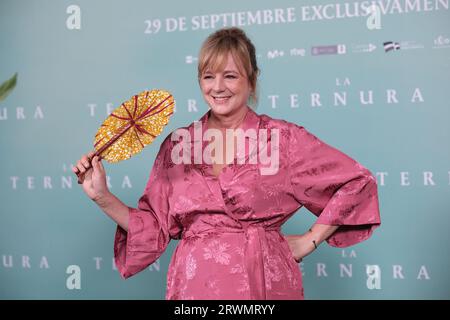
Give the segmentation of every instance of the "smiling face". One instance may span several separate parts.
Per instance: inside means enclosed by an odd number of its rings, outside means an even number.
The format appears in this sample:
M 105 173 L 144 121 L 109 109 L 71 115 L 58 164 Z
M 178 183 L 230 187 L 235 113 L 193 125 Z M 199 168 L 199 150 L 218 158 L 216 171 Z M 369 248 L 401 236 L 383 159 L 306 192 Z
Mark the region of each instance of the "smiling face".
M 223 64 L 214 70 L 206 68 L 200 78 L 200 85 L 203 96 L 205 100 L 215 114 L 224 116 L 236 113 L 242 108 L 245 108 L 251 92 L 251 86 L 248 77 L 243 68 L 238 66 L 232 54 L 229 52 Z

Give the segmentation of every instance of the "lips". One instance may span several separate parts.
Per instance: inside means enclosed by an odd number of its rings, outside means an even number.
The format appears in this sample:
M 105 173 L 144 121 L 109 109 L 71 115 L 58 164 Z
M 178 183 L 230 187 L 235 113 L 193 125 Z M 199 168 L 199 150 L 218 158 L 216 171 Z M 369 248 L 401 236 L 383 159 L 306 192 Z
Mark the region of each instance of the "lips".
M 229 100 L 230 97 L 231 99 L 231 96 L 212 96 L 215 102 L 225 102 Z

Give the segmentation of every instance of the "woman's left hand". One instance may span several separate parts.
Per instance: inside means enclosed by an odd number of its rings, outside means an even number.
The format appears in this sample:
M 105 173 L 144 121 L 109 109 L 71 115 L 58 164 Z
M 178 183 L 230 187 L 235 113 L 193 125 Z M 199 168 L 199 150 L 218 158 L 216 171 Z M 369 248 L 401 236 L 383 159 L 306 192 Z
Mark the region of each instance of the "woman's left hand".
M 303 258 L 315 250 L 315 247 L 313 242 L 308 235 L 310 234 L 306 233 L 308 234 L 296 235 L 287 235 L 283 237 L 287 240 L 287 241 L 294 258 L 297 263 L 301 262 Z

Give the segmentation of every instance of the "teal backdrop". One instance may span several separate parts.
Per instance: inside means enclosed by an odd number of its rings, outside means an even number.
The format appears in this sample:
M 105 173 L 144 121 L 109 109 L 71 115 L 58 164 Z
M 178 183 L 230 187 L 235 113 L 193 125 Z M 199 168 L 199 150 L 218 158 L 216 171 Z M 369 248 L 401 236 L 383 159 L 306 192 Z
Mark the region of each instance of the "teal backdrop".
M 448 0 L 308 1 L 237 1 L 173 1 L 105 1 L 0 0 L 0 84 L 17 74 L 17 84 L 0 103 L 0 299 L 164 299 L 167 267 L 176 243 L 172 240 L 168 249 L 155 264 L 127 280 L 122 280 L 113 264 L 113 241 L 116 225 L 82 191 L 70 169 L 81 156 L 91 150 L 96 130 L 111 111 L 133 95 L 147 89 L 159 88 L 169 90 L 176 99 L 176 110 L 169 124 L 155 142 L 135 157 L 117 164 L 105 164 L 112 192 L 128 205 L 135 207 L 147 181 L 159 145 L 170 132 L 197 119 L 207 111 L 197 81 L 196 60 L 201 43 L 211 32 L 225 25 L 235 25 L 244 29 L 255 44 L 260 68 L 258 112 L 300 124 L 324 141 L 351 156 L 375 174 L 378 182 L 382 224 L 368 241 L 346 249 L 333 248 L 324 244 L 301 263 L 306 299 L 450 299 L 450 127 L 450 13 Z M 282 227 L 285 234 L 303 233 L 314 221 L 314 215 L 303 207 Z

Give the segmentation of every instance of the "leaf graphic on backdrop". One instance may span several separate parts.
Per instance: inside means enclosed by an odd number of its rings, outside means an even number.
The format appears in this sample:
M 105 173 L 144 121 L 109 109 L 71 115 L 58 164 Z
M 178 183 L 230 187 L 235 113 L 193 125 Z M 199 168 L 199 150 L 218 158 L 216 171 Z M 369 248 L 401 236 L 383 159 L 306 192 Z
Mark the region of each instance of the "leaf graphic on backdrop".
M 13 77 L 8 80 L 5 81 L 0 87 L 0 101 L 3 101 L 15 87 L 17 82 L 17 73 L 15 73 Z

